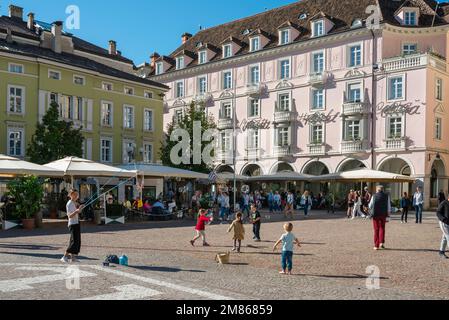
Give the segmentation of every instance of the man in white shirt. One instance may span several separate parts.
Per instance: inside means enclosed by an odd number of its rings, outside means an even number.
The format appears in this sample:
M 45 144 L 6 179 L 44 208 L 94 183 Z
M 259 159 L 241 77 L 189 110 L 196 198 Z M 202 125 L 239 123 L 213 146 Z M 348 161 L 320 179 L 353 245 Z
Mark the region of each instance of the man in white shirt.
M 413 200 L 413 205 L 415 209 L 416 217 L 416 224 L 422 224 L 423 213 L 424 197 L 421 187 L 418 187 L 417 190 L 414 195 Z

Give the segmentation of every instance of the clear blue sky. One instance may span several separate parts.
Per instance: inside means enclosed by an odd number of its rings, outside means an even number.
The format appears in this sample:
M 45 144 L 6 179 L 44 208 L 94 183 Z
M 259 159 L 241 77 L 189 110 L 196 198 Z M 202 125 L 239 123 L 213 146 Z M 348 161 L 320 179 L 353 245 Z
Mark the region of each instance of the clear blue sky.
M 8 4 L 15 4 L 24 8 L 24 15 L 34 11 L 37 20 L 49 22 L 66 19 L 66 7 L 74 4 L 80 8 L 80 30 L 69 30 L 77 36 L 106 48 L 110 39 L 116 40 L 123 55 L 133 59 L 136 64 L 149 60 L 150 53 L 156 51 L 162 54 L 170 54 L 180 43 L 183 32 L 197 33 L 200 25 L 204 27 L 210 27 L 277 7 L 295 2 L 295 0 L 195 0 L 191 1 L 179 0 L 108 0 L 16 0 L 0 1 L 2 15 L 8 15 Z

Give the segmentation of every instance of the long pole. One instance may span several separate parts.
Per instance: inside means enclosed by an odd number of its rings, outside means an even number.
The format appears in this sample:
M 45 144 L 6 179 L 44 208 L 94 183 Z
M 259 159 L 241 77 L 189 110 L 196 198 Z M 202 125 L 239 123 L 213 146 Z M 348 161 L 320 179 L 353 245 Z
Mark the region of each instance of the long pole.
M 236 87 L 237 87 L 237 83 L 236 79 L 237 79 L 235 68 L 232 75 L 233 79 L 233 89 L 234 93 L 233 102 L 233 160 L 234 170 L 233 193 L 233 197 L 234 211 L 235 211 L 237 196 L 237 164 L 236 155 L 237 157 L 236 142 L 237 142 L 236 131 L 237 122 L 236 109 L 237 98 L 236 96 L 237 92 Z

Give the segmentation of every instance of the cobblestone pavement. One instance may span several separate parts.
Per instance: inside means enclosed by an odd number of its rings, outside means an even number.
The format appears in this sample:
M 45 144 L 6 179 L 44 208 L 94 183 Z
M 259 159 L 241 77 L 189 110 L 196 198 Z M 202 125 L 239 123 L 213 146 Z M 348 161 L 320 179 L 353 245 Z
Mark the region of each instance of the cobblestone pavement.
M 441 235 L 435 215 L 428 212 L 422 225 L 400 223 L 396 217 L 387 226 L 387 251 L 372 251 L 372 226 L 369 220 L 346 220 L 342 215 L 330 215 L 315 212 L 308 219 L 296 214 L 293 230 L 304 246 L 296 252 L 294 258 L 294 276 L 279 276 L 280 253 L 273 253 L 272 246 L 282 233 L 283 217 L 265 214 L 262 232 L 263 242 L 257 243 L 252 241 L 251 225 L 246 225 L 246 240 L 241 254 L 232 254 L 230 265 L 218 265 L 214 260 L 216 253 L 230 251 L 232 247 L 231 236 L 226 233 L 228 225 L 214 223 L 206 229 L 211 248 L 193 247 L 188 243 L 193 234 L 193 221 L 140 224 L 120 226 L 83 226 L 83 246 L 81 262 L 68 268 L 59 262 L 68 240 L 67 229 L 48 229 L 29 232 L 20 230 L 0 231 L 0 299 L 196 299 L 269 299 L 449 299 L 449 286 L 447 280 L 449 261 L 439 258 L 438 251 Z M 130 267 L 102 267 L 102 261 L 107 254 L 126 255 L 130 258 Z M 376 266 L 380 272 L 380 290 L 368 290 L 366 284 L 372 282 L 366 269 L 371 266 Z M 79 291 L 77 281 L 73 277 L 79 276 Z

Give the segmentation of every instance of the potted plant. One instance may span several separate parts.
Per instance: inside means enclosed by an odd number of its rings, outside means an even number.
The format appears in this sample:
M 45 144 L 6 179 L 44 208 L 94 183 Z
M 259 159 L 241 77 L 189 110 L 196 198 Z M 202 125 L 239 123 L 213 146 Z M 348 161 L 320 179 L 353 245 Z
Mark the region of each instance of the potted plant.
M 34 176 L 23 176 L 25 177 L 16 178 L 8 184 L 8 195 L 14 199 L 16 215 L 20 217 L 22 221 L 23 228 L 29 230 L 35 228 L 35 216 L 40 210 L 44 191 L 42 183 L 38 177 Z

